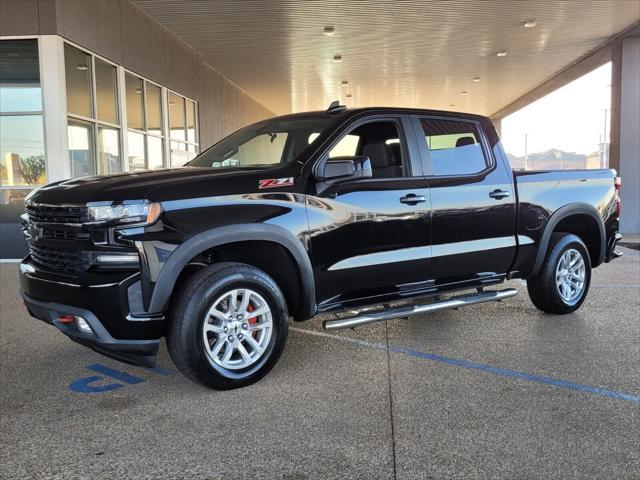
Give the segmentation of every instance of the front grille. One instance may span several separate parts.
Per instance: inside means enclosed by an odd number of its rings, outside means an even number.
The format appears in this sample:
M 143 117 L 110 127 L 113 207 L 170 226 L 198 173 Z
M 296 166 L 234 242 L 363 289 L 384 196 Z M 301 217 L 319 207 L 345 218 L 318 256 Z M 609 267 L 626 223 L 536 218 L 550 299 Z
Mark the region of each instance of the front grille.
M 49 269 L 61 272 L 76 273 L 84 271 L 88 269 L 91 262 L 89 253 L 72 249 L 56 248 L 52 247 L 38 246 L 30 244 L 30 251 L 33 261 Z
M 90 221 L 89 220 L 87 207 L 81 206 L 57 206 L 32 204 L 25 207 L 29 217 L 30 221 L 36 223 L 71 223 L 76 224 Z
M 52 239 L 59 240 L 66 240 L 70 241 L 78 239 L 78 233 L 74 230 L 66 229 L 44 228 L 42 231 L 42 238 Z

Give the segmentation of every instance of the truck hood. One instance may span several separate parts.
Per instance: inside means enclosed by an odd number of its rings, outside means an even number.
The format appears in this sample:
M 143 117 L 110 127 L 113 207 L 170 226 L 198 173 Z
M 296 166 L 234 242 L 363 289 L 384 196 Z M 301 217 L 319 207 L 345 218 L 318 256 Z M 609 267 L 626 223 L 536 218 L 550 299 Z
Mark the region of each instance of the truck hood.
M 282 167 L 272 168 L 244 167 L 216 168 L 181 167 L 104 175 L 83 177 L 52 183 L 38 189 L 29 199 L 35 203 L 50 204 L 84 204 L 90 202 L 146 199 L 160 201 L 215 195 L 252 192 L 257 190 L 258 180 L 264 178 L 275 177 Z

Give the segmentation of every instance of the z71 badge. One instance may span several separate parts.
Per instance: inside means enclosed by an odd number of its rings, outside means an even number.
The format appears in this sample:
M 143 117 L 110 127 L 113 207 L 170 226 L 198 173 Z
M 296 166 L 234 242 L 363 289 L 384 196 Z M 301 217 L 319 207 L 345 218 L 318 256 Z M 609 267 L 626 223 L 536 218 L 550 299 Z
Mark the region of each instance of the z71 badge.
M 286 178 L 281 178 L 265 179 L 259 180 L 259 189 L 273 188 L 278 187 L 289 186 L 293 185 L 293 177 L 284 177 Z

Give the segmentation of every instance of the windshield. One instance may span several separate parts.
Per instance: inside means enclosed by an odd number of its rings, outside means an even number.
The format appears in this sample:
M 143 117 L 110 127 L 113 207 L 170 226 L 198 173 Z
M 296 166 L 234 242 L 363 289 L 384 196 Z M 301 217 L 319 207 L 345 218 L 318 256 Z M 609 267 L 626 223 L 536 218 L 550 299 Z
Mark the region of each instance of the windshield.
M 291 161 L 307 147 L 314 142 L 319 135 L 335 118 L 319 113 L 317 117 L 292 118 L 284 119 L 271 119 L 248 126 L 227 137 L 204 152 L 186 165 L 193 167 L 221 167 L 240 166 L 267 167 L 285 163 Z

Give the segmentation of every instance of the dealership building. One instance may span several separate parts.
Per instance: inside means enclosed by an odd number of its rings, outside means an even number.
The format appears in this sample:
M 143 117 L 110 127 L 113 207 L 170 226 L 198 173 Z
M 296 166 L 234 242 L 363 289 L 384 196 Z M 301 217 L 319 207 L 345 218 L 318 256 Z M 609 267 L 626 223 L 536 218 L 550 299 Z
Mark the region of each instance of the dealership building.
M 611 62 L 611 97 L 606 162 L 623 177 L 623 233 L 640 233 L 640 32 L 638 2 L 593 2 L 593 9 L 569 2 L 562 8 L 549 7 L 548 2 L 497 2 L 477 8 L 487 8 L 478 25 L 450 10 L 466 8 L 470 13 L 472 1 L 444 5 L 438 2 L 410 2 L 415 10 L 397 11 L 392 18 L 377 8 L 377 2 L 235 2 L 231 0 L 189 3 L 178 0 L 0 0 L 0 242 L 2 259 L 16 259 L 27 253 L 19 222 L 25 196 L 40 184 L 81 176 L 180 166 L 226 135 L 250 123 L 278 114 L 326 107 L 331 99 L 339 99 L 348 106 L 391 105 L 467 111 L 491 116 L 499 130 L 502 119 L 606 63 Z

